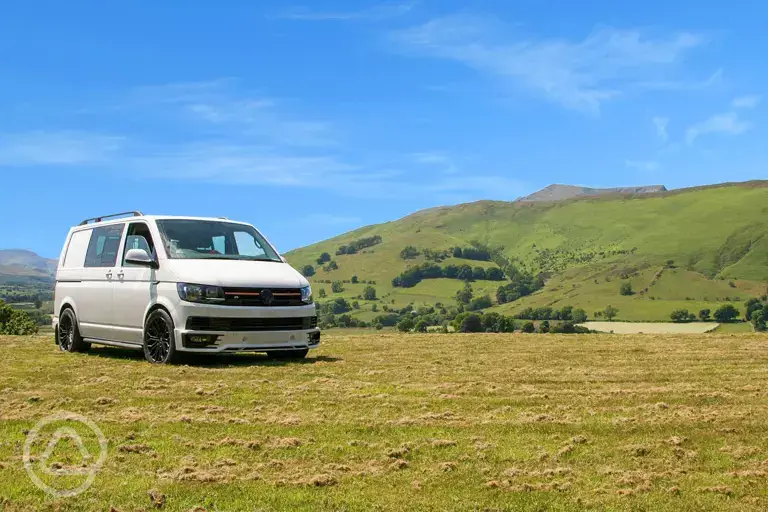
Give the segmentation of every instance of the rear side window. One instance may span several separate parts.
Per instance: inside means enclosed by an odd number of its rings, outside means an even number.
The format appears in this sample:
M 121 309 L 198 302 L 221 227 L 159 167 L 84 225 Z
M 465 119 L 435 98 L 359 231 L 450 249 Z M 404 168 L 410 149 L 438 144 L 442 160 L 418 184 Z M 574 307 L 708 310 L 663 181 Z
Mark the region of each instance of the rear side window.
M 72 234 L 67 248 L 62 266 L 64 268 L 80 268 L 84 266 L 85 258 L 92 232 L 91 228 L 86 230 L 78 231 Z
M 94 228 L 87 251 L 84 267 L 111 267 L 115 265 L 122 235 L 125 224 L 116 224 L 116 225 Z

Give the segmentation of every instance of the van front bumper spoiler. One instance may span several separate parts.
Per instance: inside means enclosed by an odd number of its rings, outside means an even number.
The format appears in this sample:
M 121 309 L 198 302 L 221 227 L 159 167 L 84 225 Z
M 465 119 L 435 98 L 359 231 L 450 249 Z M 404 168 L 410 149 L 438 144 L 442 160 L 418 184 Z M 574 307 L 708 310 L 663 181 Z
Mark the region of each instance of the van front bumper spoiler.
M 315 328 L 306 330 L 286 331 L 233 332 L 229 331 L 196 331 L 176 328 L 175 333 L 175 344 L 178 351 L 188 352 L 209 353 L 236 352 L 267 352 L 275 350 L 300 350 L 317 348 L 320 343 L 320 328 Z

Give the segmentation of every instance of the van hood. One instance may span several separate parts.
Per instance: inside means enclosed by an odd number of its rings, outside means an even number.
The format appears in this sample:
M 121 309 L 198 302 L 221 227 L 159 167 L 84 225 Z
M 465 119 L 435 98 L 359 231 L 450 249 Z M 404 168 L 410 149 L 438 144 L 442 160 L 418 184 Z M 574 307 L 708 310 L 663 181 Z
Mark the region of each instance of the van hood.
M 228 287 L 269 288 L 297 288 L 309 285 L 307 280 L 287 263 L 279 262 L 249 261 L 244 260 L 186 259 L 166 259 L 160 264 L 167 268 L 175 277 L 178 282 Z

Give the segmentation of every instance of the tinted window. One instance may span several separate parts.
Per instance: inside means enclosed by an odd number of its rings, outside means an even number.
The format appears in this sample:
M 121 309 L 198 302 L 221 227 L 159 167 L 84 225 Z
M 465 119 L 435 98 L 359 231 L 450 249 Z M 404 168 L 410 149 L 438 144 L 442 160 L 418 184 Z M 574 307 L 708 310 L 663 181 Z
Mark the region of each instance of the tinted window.
M 115 265 L 123 230 L 125 224 L 116 224 L 116 225 L 94 228 L 92 234 L 88 248 L 85 261 L 85 267 L 111 267 Z

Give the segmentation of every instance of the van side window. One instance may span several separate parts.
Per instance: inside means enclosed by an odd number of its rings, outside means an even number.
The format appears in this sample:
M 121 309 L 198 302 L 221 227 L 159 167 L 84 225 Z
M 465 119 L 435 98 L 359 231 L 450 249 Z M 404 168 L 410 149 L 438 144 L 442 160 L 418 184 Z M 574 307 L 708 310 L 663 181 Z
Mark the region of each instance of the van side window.
M 92 234 L 88 248 L 85 261 L 85 267 L 111 267 L 115 265 L 123 230 L 126 224 L 117 224 L 108 226 L 94 228 Z
M 80 268 L 84 266 L 85 259 L 92 231 L 91 229 L 86 229 L 80 231 L 74 232 L 71 237 L 65 255 L 62 265 L 63 268 Z
M 145 223 L 131 223 L 128 228 L 123 256 L 122 266 L 126 266 L 125 258 L 129 249 L 143 249 L 148 252 L 151 256 L 155 256 L 155 248 L 149 228 Z

